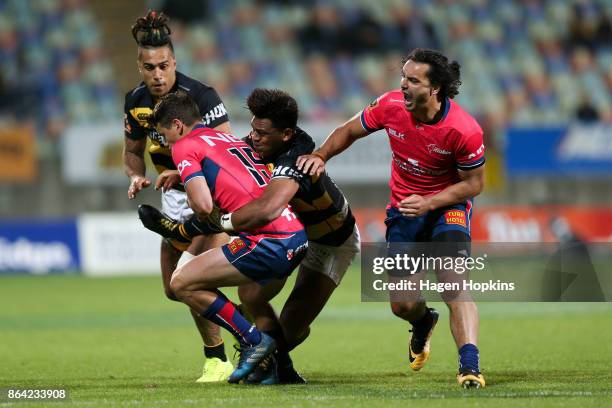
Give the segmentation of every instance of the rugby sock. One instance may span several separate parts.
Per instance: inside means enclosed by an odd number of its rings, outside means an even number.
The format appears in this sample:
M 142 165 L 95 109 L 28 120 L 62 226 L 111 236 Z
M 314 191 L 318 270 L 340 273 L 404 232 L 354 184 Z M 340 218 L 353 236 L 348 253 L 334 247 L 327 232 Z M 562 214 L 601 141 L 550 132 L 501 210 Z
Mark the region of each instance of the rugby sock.
M 190 241 L 193 237 L 204 234 L 202 230 L 198 225 L 199 221 L 195 216 L 190 219 L 186 221 L 182 224 L 180 224 L 178 230 L 181 235 L 182 236 Z
M 423 306 L 424 310 L 423 314 L 418 320 L 410 321 L 408 322 L 414 327 L 431 324 L 432 315 L 430 311 L 425 305 L 423 302 Z
M 480 372 L 479 365 L 479 352 L 477 346 L 473 344 L 469 343 L 462 346 L 459 350 L 459 370 L 468 369 L 476 372 Z
M 204 354 L 206 358 L 218 358 L 222 361 L 227 361 L 227 357 L 225 353 L 224 344 L 223 340 L 220 343 L 214 346 L 210 346 L 204 345 Z
M 261 339 L 261 334 L 255 326 L 255 325 L 247 321 L 236 309 L 232 302 L 227 299 L 221 292 L 217 291 L 218 296 L 212 304 L 206 310 L 202 312 L 202 316 L 231 332 L 239 343 L 252 346 L 260 343 Z

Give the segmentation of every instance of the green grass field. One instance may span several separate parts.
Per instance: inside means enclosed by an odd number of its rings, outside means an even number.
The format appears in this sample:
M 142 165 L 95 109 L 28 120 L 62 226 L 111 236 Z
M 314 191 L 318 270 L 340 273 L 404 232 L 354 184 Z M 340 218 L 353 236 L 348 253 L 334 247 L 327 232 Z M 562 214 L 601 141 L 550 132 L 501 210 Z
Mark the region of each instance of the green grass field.
M 202 362 L 201 343 L 185 306 L 165 300 L 159 277 L 87 278 L 78 276 L 0 277 L 0 387 L 67 387 L 70 393 L 70 402 L 46 404 L 52 406 L 145 406 L 149 407 L 202 406 L 362 406 L 493 407 L 520 406 L 599 407 L 612 405 L 612 304 L 538 304 L 481 303 L 481 363 L 488 385 L 484 390 L 460 390 L 455 381 L 456 351 L 448 326 L 448 314 L 444 305 L 437 305 L 443 314 L 432 340 L 432 355 L 425 369 L 418 373 L 410 372 L 407 359 L 408 325 L 393 316 L 385 303 L 360 303 L 359 271 L 353 268 L 313 327 L 311 336 L 294 354 L 295 365 L 310 382 L 304 386 L 240 386 L 226 384 L 204 385 L 193 383 L 200 373 Z M 30 404 L 20 402 L 11 404 L 18 407 L 46 405 L 40 402 Z M 1 401 L 0 407 L 12 405 Z

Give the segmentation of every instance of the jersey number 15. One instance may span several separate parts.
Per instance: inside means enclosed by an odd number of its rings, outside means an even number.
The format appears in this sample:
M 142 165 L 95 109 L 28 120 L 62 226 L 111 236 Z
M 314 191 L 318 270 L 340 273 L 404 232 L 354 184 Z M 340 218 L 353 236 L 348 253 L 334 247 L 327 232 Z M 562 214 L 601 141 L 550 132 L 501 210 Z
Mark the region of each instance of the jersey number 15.
M 234 147 L 229 149 L 228 148 L 228 152 L 238 158 L 254 179 L 261 188 L 267 185 L 267 180 L 269 180 L 269 177 L 265 169 L 257 169 L 256 165 L 266 166 L 262 160 L 255 156 L 254 152 L 248 147 L 238 148 Z

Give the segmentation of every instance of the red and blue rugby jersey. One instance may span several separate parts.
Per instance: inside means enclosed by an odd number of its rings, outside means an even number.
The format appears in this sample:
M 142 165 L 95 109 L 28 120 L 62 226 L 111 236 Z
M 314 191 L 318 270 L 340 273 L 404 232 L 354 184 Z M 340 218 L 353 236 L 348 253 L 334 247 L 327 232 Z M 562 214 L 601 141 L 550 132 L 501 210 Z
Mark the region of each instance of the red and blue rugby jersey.
M 224 213 L 234 212 L 249 202 L 261 196 L 270 178 L 266 165 L 248 145 L 235 136 L 198 125 L 187 135 L 179 140 L 172 148 L 172 157 L 185 185 L 195 177 L 204 177 L 210 190 L 214 203 Z M 269 224 L 251 232 L 258 234 L 263 233 L 288 233 L 303 230 L 303 225 L 288 206 L 281 216 Z
M 438 193 L 447 187 L 460 181 L 457 171 L 474 169 L 484 164 L 483 132 L 476 120 L 452 100 L 446 99 L 442 106 L 444 113 L 441 119 L 433 124 L 427 124 L 416 121 L 411 113 L 406 109 L 402 91 L 398 89 L 382 95 L 361 112 L 361 123 L 365 130 L 369 132 L 385 129 L 388 135 L 392 152 L 392 167 L 390 184 L 391 192 L 391 206 L 397 206 L 400 201 L 412 194 L 427 196 Z

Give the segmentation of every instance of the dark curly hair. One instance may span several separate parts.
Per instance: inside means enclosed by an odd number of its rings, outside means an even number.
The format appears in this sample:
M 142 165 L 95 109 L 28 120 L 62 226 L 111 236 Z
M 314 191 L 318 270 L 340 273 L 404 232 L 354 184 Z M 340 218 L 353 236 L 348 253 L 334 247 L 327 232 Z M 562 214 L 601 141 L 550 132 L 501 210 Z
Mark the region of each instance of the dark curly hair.
M 260 119 L 269 119 L 275 129 L 296 129 L 299 112 L 296 100 L 284 91 L 276 89 L 255 88 L 247 99 L 247 104 L 248 108 L 253 115 Z
M 460 74 L 460 64 L 456 61 L 449 62 L 448 58 L 438 51 L 430 49 L 420 48 L 415 48 L 408 56 L 405 61 L 410 60 L 415 62 L 428 64 L 430 68 L 427 73 L 427 77 L 432 85 L 440 86 L 440 90 L 438 95 L 440 99 L 449 98 L 454 98 L 459 92 L 459 86 L 461 85 Z
M 171 31 L 168 25 L 168 18 L 162 13 L 158 13 L 153 10 L 149 10 L 146 16 L 138 18 L 136 22 L 131 29 L 132 34 L 139 47 L 146 48 L 154 48 L 168 46 L 173 53 L 174 50 L 170 35 L 171 35 Z

